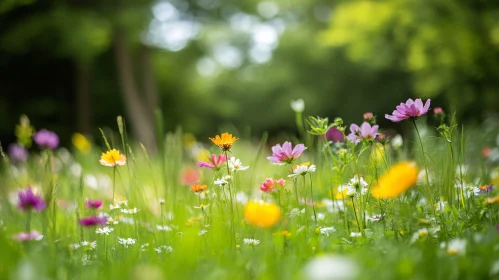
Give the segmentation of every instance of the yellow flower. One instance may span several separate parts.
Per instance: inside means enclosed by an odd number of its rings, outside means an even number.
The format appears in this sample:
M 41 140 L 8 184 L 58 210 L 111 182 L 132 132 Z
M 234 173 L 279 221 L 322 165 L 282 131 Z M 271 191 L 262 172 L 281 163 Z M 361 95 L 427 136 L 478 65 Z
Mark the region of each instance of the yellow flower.
M 398 197 L 416 183 L 418 178 L 418 170 L 414 163 L 408 162 L 400 162 L 391 167 L 386 173 L 381 176 L 378 186 L 372 189 L 372 195 L 377 198 L 391 198 Z
M 280 218 L 280 208 L 276 205 L 272 203 L 269 203 L 261 201 L 249 201 L 244 208 L 244 213 L 246 221 L 254 226 L 266 228 L 273 226 Z
M 99 161 L 101 165 L 112 167 L 118 166 L 122 166 L 126 164 L 126 156 L 120 153 L 120 151 L 115 149 L 110 150 L 105 153 L 102 153 L 102 155 L 100 161 Z
M 495 196 L 497 197 L 487 198 L 486 202 L 487 200 L 487 204 L 494 204 L 499 202 L 499 196 Z
M 209 138 L 212 142 L 224 151 L 225 151 L 229 150 L 238 138 L 231 136 L 233 135 L 226 132 L 222 134 L 220 135 L 222 136 L 216 135 L 215 138 Z
M 72 137 L 72 142 L 75 147 L 81 152 L 85 154 L 87 154 L 90 152 L 91 148 L 91 144 L 85 136 L 79 133 L 74 133 Z
M 194 184 L 193 186 L 192 184 L 191 190 L 196 193 L 204 191 L 207 189 L 207 185 L 203 184 Z

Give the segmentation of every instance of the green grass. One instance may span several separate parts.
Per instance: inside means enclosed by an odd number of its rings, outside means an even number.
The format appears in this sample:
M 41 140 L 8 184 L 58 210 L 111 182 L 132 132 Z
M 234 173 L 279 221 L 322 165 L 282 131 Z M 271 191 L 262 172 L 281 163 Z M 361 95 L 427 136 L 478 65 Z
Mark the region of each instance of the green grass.
M 308 148 L 296 163 L 308 161 L 317 166 L 316 172 L 295 179 L 288 178 L 290 166 L 273 165 L 265 158 L 271 154 L 266 134 L 258 140 L 233 133 L 241 139 L 234 144 L 230 154 L 242 160 L 251 169 L 234 173 L 230 192 L 214 184 L 214 180 L 228 174 L 225 167 L 218 172 L 197 167 L 192 143 L 184 143 L 181 129 L 166 136 L 156 155 L 149 154 L 142 146 L 131 144 L 126 137 L 124 126 L 119 126 L 120 135 L 108 136 L 109 146 L 126 152 L 128 165 L 117 167 L 115 180 L 116 194 L 128 200 L 128 208 L 139 208 L 136 214 L 125 214 L 108 208 L 112 202 L 113 168 L 99 165 L 101 148 L 95 146 L 88 155 L 76 150 L 33 151 L 28 162 L 15 164 L 5 159 L 0 182 L 1 189 L 0 276 L 6 279 L 306 279 L 327 272 L 359 279 L 482 279 L 499 277 L 499 263 L 498 204 L 486 202 L 497 195 L 497 187 L 492 193 L 473 195 L 468 187 L 492 184 L 491 174 L 496 166 L 481 156 L 481 150 L 495 135 L 496 128 L 464 128 L 456 126 L 444 134 L 418 120 L 432 187 L 427 187 L 424 177 L 414 186 L 398 198 L 379 200 L 368 194 L 379 178 L 395 163 L 406 160 L 416 161 L 420 171 L 424 169 L 418 138 L 413 135 L 404 138 L 404 145 L 396 150 L 389 144 L 379 148 L 371 142 L 353 145 L 325 145 L 315 137 L 307 136 Z M 11 236 L 25 230 L 27 214 L 17 208 L 16 191 L 30 185 L 50 203 L 45 210 L 31 214 L 31 227 L 44 235 L 42 241 L 18 242 Z M 243 204 L 235 195 L 277 203 L 281 210 L 280 221 L 270 228 L 257 228 L 245 221 Z M 348 183 L 355 174 L 360 174 L 368 183 L 368 193 L 349 199 L 331 201 L 331 190 Z M 97 235 L 95 229 L 79 226 L 78 219 L 102 212 L 120 220 L 109 235 Z M 200 182 L 209 186 L 203 199 L 191 192 L 189 186 L 182 185 L 181 177 L 186 167 L 193 167 L 202 173 Z M 286 186 L 278 195 L 263 193 L 257 187 L 269 177 L 286 179 Z M 451 255 L 444 245 L 455 239 L 466 241 L 465 249 Z M 104 199 L 104 206 L 98 210 L 87 209 L 84 205 L 86 199 Z M 83 241 L 97 241 L 96 249 L 83 248 L 71 249 L 71 244 L 79 244 Z M 312 190 L 315 207 L 296 202 L 295 185 L 299 199 L 310 199 Z M 118 242 L 118 237 L 135 239 L 136 243 L 127 248 Z M 244 245 L 244 237 L 260 240 L 258 246 Z M 367 215 L 384 213 L 380 221 L 369 221 Z M 446 201 L 446 207 L 440 211 L 430 202 Z M 220 150 L 205 141 L 204 145 L 212 153 L 219 154 Z M 157 253 L 155 247 L 170 246 L 174 251 Z M 157 225 L 168 225 L 172 231 L 158 231 Z M 428 234 L 414 238 L 421 229 L 428 229 Z M 295 217 L 289 214 L 302 209 L 306 212 Z M 203 210 L 193 207 L 201 204 L 210 205 Z M 352 237 L 351 232 L 361 232 L 360 237 Z M 457 187 L 464 184 L 463 196 Z M 313 210 L 320 219 L 315 223 Z M 230 195 L 236 207 L 230 207 Z M 320 231 L 333 227 L 327 234 Z M 466 165 L 466 171 L 462 173 L 461 165 Z M 285 229 L 289 236 L 281 234 Z

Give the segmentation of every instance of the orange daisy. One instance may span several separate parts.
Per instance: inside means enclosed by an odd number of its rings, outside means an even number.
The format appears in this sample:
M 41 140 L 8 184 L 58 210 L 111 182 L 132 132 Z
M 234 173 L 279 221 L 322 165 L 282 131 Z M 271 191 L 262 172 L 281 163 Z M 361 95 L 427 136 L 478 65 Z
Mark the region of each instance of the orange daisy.
M 229 150 L 238 138 L 234 137 L 233 136 L 233 135 L 226 132 L 220 135 L 216 135 L 215 138 L 209 138 L 212 142 L 224 151 L 225 151 Z
M 99 162 L 102 165 L 112 167 L 118 166 L 122 166 L 126 164 L 126 156 L 120 153 L 120 151 L 115 149 L 111 149 L 113 150 L 108 151 L 105 153 L 103 153 Z
M 196 193 L 204 191 L 207 189 L 207 185 L 205 184 L 194 184 L 193 186 L 192 184 L 191 190 Z

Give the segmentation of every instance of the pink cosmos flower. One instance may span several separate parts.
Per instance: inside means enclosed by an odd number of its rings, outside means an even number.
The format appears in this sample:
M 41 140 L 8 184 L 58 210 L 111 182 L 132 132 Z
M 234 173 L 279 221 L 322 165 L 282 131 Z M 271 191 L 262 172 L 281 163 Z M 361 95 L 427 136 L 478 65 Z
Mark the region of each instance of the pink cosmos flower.
M 301 155 L 306 148 L 304 144 L 300 144 L 296 145 L 293 150 L 291 142 L 284 142 L 282 146 L 278 144 L 272 147 L 272 156 L 268 157 L 267 157 L 272 163 L 277 164 L 281 164 L 286 163 L 290 164 Z
M 268 178 L 261 184 L 260 189 L 260 190 L 264 192 L 269 193 L 276 191 L 279 186 L 277 185 L 284 187 L 285 183 L 285 181 L 283 178 L 276 180 L 272 178 Z
M 390 120 L 394 122 L 399 122 L 406 119 L 411 118 L 415 118 L 423 115 L 427 113 L 430 106 L 431 99 L 428 99 L 424 105 L 421 99 L 416 99 L 414 102 L 412 99 L 408 99 L 406 103 L 399 103 L 401 104 L 395 108 L 397 109 L 393 111 L 392 115 L 385 114 L 385 118 Z
M 351 142 L 358 143 L 363 139 L 376 139 L 377 133 L 379 126 L 377 125 L 371 126 L 369 123 L 365 122 L 359 128 L 359 126 L 355 124 L 351 124 L 350 129 L 351 132 L 347 137 Z
M 107 222 L 107 218 L 106 217 L 102 217 L 92 216 L 91 217 L 87 217 L 80 219 L 79 223 L 83 226 L 88 227 L 100 225 L 104 226 Z
M 96 209 L 101 207 L 103 203 L 102 200 L 88 200 L 85 202 L 85 206 L 88 208 L 92 208 Z
M 27 210 L 36 209 L 36 211 L 40 211 L 44 209 L 45 209 L 46 205 L 45 201 L 39 196 L 34 194 L 30 187 L 28 187 L 23 191 L 19 191 L 18 194 L 19 203 L 18 207 L 23 211 Z
M 217 170 L 221 168 L 222 166 L 227 160 L 226 156 L 222 154 L 216 155 L 212 154 L 209 158 L 209 162 L 204 162 L 200 161 L 196 164 L 200 167 L 205 167 Z
M 21 232 L 17 234 L 14 235 L 13 238 L 20 242 L 35 240 L 39 241 L 39 240 L 43 239 L 43 235 L 41 235 L 38 231 L 34 230 L 29 233 Z

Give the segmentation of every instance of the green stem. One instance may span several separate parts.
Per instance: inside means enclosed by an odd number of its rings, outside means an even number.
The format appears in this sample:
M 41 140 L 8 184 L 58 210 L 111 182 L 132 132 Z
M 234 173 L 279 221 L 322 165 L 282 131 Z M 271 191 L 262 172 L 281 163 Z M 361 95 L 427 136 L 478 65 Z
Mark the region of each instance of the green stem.
M 116 170 L 116 166 L 114 166 L 113 169 L 113 189 L 112 202 L 114 205 L 115 199 L 115 184 Z
M 313 185 L 311 173 L 310 175 L 309 173 L 310 177 L 310 185 L 311 197 L 312 205 L 314 216 L 316 227 L 317 225 L 317 217 L 314 203 L 313 196 Z
M 359 232 L 363 232 L 361 231 L 360 224 L 358 219 L 357 212 L 355 206 L 354 197 L 351 197 L 352 205 L 355 216 L 356 219 Z
M 28 235 L 30 231 L 31 217 L 31 210 L 28 210 L 27 213 L 26 228 L 26 233 L 28 233 Z
M 423 162 L 425 170 L 425 176 L 427 187 L 427 194 L 429 197 L 431 208 L 433 209 L 433 213 L 435 216 L 435 209 L 433 199 L 433 194 L 431 190 L 431 184 L 430 186 L 429 176 L 426 159 L 423 145 L 419 130 L 416 123 L 415 119 L 412 119 L 413 124 L 415 128 L 419 140 L 422 156 Z

